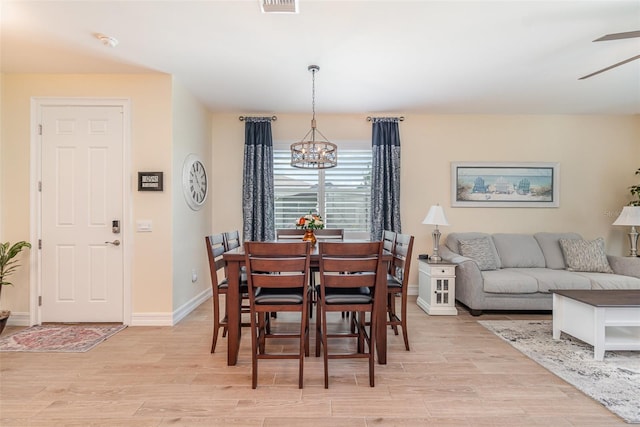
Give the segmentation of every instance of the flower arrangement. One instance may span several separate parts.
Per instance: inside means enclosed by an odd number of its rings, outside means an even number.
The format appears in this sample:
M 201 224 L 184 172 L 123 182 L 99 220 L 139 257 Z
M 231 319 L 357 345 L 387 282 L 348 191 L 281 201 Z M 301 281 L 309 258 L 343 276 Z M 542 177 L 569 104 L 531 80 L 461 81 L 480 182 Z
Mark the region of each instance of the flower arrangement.
M 304 215 L 299 218 L 296 222 L 296 228 L 300 229 L 311 230 L 324 229 L 324 223 L 322 218 L 319 214 L 315 214 L 309 211 L 309 214 Z

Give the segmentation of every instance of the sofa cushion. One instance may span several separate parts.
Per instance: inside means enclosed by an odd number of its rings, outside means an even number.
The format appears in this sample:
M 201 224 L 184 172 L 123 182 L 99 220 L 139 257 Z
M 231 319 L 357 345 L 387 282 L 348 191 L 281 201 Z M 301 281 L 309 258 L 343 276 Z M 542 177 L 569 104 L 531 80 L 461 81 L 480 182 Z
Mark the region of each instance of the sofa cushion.
M 453 252 L 460 254 L 459 243 L 460 240 L 469 240 L 481 238 L 486 237 L 490 239 L 490 246 L 493 253 L 498 262 L 497 268 L 501 268 L 499 257 L 490 234 L 478 232 L 457 232 L 448 234 L 446 238 L 445 245 Z
M 598 238 L 592 241 L 568 239 L 560 239 L 559 242 L 569 271 L 613 273 L 608 261 L 605 251 L 603 238 Z
M 553 233 L 541 232 L 534 234 L 534 237 L 538 243 L 543 253 L 545 259 L 546 267 L 552 269 L 559 269 L 563 270 L 567 268 L 560 244 L 558 239 L 583 239 L 578 233 Z
M 545 263 L 544 256 L 540 247 L 535 239 L 532 235 L 522 234 L 502 234 L 498 233 L 493 235 L 493 240 L 499 256 L 502 268 L 545 268 Z
M 590 280 L 591 289 L 640 289 L 640 278 L 615 274 L 588 272 L 578 272 L 574 274 L 580 275 Z
M 536 279 L 538 286 L 538 292 L 548 293 L 550 290 L 561 289 L 590 289 L 592 288 L 590 280 L 588 278 L 577 273 L 564 270 L 555 270 L 547 268 L 520 268 L 516 270 L 520 273 L 528 275 Z
M 521 273 L 516 269 L 500 269 L 502 270 L 485 271 L 481 272 L 483 279 L 483 290 L 488 293 L 506 293 L 511 294 L 534 293 L 538 292 L 538 287 L 536 279 L 530 276 Z
M 498 259 L 495 255 L 492 246 L 491 240 L 488 236 L 475 239 L 465 240 L 459 240 L 459 251 L 461 255 L 470 258 L 476 262 L 481 271 L 492 270 L 498 270 Z

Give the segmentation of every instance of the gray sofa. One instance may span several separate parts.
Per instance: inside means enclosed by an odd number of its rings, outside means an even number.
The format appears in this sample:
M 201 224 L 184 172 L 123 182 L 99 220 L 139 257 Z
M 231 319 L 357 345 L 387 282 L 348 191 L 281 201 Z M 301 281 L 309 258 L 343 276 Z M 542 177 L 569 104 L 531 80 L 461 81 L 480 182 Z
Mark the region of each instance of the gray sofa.
M 450 233 L 440 248 L 440 254 L 444 260 L 457 264 L 456 273 L 456 300 L 468 307 L 472 315 L 479 315 L 484 310 L 552 310 L 552 289 L 640 289 L 640 258 L 612 256 L 604 254 L 604 240 L 585 241 L 578 233 L 492 234 L 471 232 L 466 233 Z

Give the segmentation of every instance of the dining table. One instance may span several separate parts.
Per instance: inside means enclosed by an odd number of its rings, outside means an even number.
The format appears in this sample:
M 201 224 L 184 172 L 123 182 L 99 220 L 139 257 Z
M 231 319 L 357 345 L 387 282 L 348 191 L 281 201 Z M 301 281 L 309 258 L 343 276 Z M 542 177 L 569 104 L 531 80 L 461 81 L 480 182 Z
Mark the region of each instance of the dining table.
M 229 285 L 226 297 L 226 309 L 228 325 L 227 334 L 227 364 L 231 366 L 237 364 L 241 337 L 241 307 L 242 299 L 240 293 L 241 268 L 245 263 L 245 256 L 244 245 L 224 252 L 223 257 L 227 265 L 227 280 Z M 386 364 L 387 356 L 386 304 L 387 286 L 387 265 L 393 259 L 390 252 L 384 251 L 377 276 L 374 298 L 378 301 L 376 305 L 377 311 L 377 327 L 375 333 L 376 356 L 379 364 Z M 319 244 L 312 246 L 310 258 L 310 267 L 312 271 L 319 268 Z M 343 239 L 340 243 L 361 242 L 364 240 L 355 240 Z M 291 240 L 277 240 L 276 242 L 291 241 Z

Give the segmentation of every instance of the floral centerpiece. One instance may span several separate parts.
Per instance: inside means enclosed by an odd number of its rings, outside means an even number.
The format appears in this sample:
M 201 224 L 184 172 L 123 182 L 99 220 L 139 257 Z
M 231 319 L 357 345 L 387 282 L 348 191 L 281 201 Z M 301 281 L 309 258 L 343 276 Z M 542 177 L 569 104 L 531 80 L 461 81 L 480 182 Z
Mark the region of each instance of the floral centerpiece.
M 314 234 L 314 230 L 323 229 L 324 227 L 324 223 L 322 218 L 319 214 L 315 214 L 311 212 L 308 214 L 304 215 L 299 218 L 296 222 L 296 228 L 305 230 L 305 234 L 302 239 L 304 241 L 309 241 L 314 246 L 317 240 Z
M 324 229 L 324 223 L 322 218 L 319 214 L 315 214 L 311 212 L 308 214 L 304 215 L 299 218 L 296 222 L 296 228 L 307 230 L 311 230 Z

